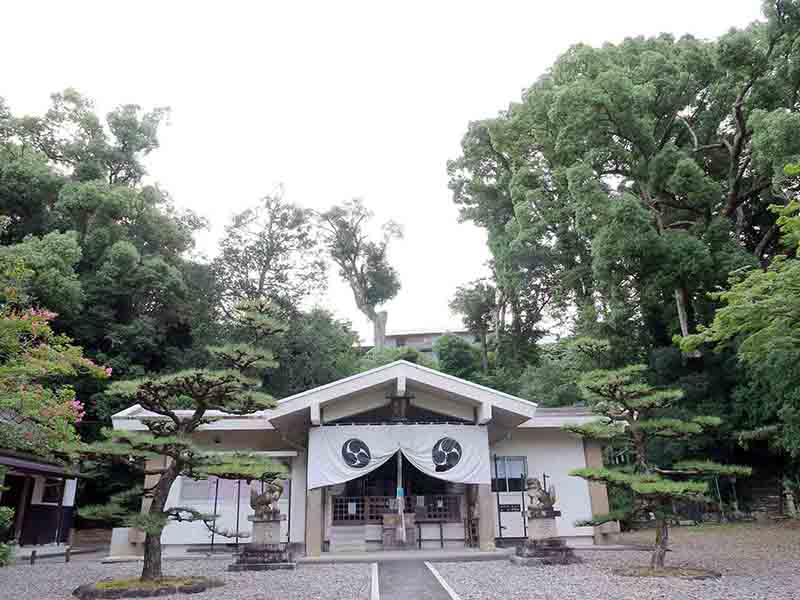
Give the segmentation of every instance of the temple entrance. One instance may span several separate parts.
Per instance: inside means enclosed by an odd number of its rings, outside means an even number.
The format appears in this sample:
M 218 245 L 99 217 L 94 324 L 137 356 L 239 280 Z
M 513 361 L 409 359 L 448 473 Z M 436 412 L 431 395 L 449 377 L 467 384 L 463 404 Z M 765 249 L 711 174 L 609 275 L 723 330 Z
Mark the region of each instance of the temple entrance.
M 398 482 L 397 465 L 396 459 L 391 459 L 374 471 L 360 478 L 347 482 L 345 496 L 395 496 Z M 419 470 L 406 460 L 402 462 L 402 479 L 405 496 L 447 494 L 447 482 L 424 473 Z
M 427 549 L 465 546 L 470 538 L 470 513 L 466 484 L 447 482 L 422 472 L 407 460 L 402 460 L 403 494 L 399 501 L 403 502 L 403 520 L 407 535 L 402 545 L 407 548 Z M 368 474 L 331 489 L 330 549 L 336 551 L 337 541 L 344 535 L 364 535 L 364 549 L 383 549 L 396 548 L 399 544 L 396 531 L 399 514 L 397 487 L 398 482 L 397 461 L 395 457 Z

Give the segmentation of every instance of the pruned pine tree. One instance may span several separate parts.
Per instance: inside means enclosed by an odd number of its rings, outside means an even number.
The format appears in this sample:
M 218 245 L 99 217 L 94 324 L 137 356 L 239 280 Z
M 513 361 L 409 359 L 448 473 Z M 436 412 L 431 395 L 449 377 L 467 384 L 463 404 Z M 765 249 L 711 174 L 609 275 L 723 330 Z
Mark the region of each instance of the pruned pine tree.
M 633 509 L 627 514 L 613 513 L 596 517 L 584 524 L 595 525 L 619 519 L 625 516 L 646 515 L 655 518 L 656 536 L 651 558 L 651 569 L 663 569 L 669 541 L 669 526 L 675 501 L 705 501 L 709 486 L 708 479 L 717 476 L 748 476 L 751 471 L 749 467 L 719 464 L 705 459 L 678 462 L 669 466 L 655 465 L 650 455 L 652 444 L 667 440 L 685 440 L 719 426 L 722 420 L 717 417 L 700 416 L 684 419 L 667 416 L 670 408 L 683 396 L 680 389 L 657 389 L 642 380 L 647 367 L 643 365 L 632 365 L 616 370 L 601 370 L 590 372 L 580 380 L 580 388 L 591 407 L 601 418 L 591 423 L 565 427 L 570 431 L 583 437 L 627 446 L 634 458 L 631 465 L 618 468 L 582 468 L 571 471 L 571 475 L 629 489 L 634 495 Z
M 82 448 L 82 454 L 89 458 L 123 459 L 140 469 L 145 477 L 144 495 L 146 511 L 129 510 L 131 498 L 140 492 L 134 489 L 116 497 L 108 505 L 87 507 L 79 512 L 89 518 L 120 519 L 128 526 L 142 530 L 145 534 L 142 580 L 156 580 L 162 577 L 160 534 L 169 521 L 203 521 L 212 529 L 215 515 L 207 515 L 187 507 L 166 507 L 169 490 L 180 475 L 200 480 L 212 476 L 225 479 L 266 481 L 279 477 L 284 471 L 280 464 L 256 455 L 214 453 L 195 444 L 192 434 L 202 426 L 218 419 L 211 411 L 240 415 L 274 407 L 274 399 L 261 391 L 263 369 L 277 367 L 269 347 L 270 339 L 280 331 L 280 325 L 269 316 L 269 302 L 254 301 L 241 304 L 235 314 L 236 324 L 247 342 L 208 348 L 221 367 L 216 370 L 191 370 L 144 380 L 117 383 L 115 393 L 125 394 L 154 416 L 143 420 L 146 431 L 106 430 L 104 440 Z M 223 535 L 234 535 L 239 532 L 217 532 Z

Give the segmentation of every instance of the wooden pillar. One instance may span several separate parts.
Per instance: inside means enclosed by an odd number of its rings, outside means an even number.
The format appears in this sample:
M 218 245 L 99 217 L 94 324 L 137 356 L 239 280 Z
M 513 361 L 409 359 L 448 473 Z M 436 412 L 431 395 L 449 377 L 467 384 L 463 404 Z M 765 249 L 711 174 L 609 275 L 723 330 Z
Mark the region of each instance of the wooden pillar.
M 323 488 L 319 487 L 313 489 L 307 490 L 306 497 L 306 522 L 305 543 L 307 556 L 321 556 L 324 534 L 324 519 Z
M 34 479 L 29 475 L 25 475 L 23 487 L 15 514 L 15 527 L 14 538 L 21 546 L 21 541 L 26 510 L 31 498 Z
M 495 520 L 496 504 L 493 497 L 490 484 L 478 484 L 477 489 L 477 495 L 479 515 L 479 548 L 483 551 L 490 551 L 495 549 Z

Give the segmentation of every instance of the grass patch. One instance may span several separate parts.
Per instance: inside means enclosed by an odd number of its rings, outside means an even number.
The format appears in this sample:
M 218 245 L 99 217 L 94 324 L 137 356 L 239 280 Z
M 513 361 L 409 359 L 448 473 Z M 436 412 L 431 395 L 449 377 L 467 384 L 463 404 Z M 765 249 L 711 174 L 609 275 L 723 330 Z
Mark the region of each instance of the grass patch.
M 721 577 L 720 573 L 703 569 L 699 569 L 683 567 L 676 567 L 652 568 L 648 566 L 630 566 L 613 570 L 614 575 L 629 577 L 647 577 L 670 578 L 677 578 L 694 580 L 711 579 L 717 579 Z
M 139 590 L 144 589 L 148 590 L 166 587 L 173 587 L 189 585 L 202 582 L 206 582 L 207 578 L 197 577 L 165 577 L 160 579 L 145 581 L 138 578 L 134 578 L 121 580 L 114 580 L 98 582 L 95 587 L 100 590 L 127 590 L 134 589 Z
M 150 580 L 144 581 L 138 578 L 101 581 L 95 584 L 81 586 L 73 591 L 73 595 L 81 600 L 115 599 L 130 597 L 142 598 L 185 593 L 190 594 L 202 592 L 225 584 L 222 580 L 203 576 L 185 576 L 183 577 L 163 577 L 157 580 Z

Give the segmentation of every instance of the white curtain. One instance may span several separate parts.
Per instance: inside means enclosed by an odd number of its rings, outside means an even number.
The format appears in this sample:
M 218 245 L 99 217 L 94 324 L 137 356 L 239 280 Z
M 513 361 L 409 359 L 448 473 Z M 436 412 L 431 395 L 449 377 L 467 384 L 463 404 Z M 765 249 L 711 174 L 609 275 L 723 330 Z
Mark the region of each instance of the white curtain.
M 435 425 L 397 425 L 361 425 L 323 426 L 310 429 L 309 440 L 308 489 L 338 484 L 360 477 L 380 467 L 399 450 L 417 469 L 433 477 L 452 482 L 488 484 L 491 478 L 488 434 L 485 426 L 456 425 L 447 424 Z

